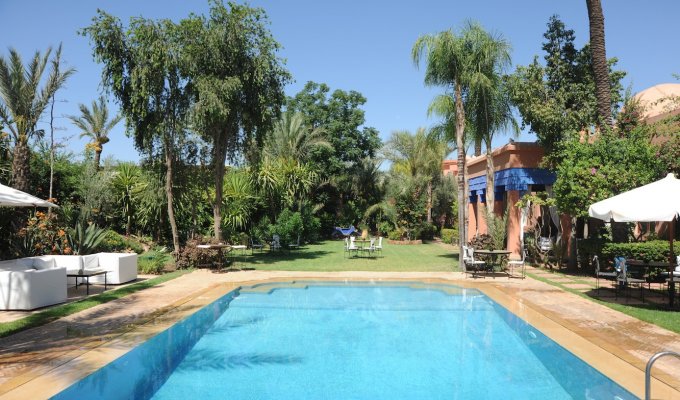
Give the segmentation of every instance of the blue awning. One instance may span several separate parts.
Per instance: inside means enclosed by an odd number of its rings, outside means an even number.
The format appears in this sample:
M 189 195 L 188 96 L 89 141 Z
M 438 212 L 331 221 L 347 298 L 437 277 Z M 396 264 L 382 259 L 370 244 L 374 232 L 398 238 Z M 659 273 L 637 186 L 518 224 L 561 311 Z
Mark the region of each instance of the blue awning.
M 494 184 L 496 193 L 515 190 L 522 191 L 527 191 L 529 185 L 553 185 L 557 177 L 554 173 L 546 169 L 538 168 L 511 168 L 495 172 L 494 176 L 495 180 Z M 486 188 L 486 175 L 475 177 L 469 179 L 469 196 L 484 195 Z

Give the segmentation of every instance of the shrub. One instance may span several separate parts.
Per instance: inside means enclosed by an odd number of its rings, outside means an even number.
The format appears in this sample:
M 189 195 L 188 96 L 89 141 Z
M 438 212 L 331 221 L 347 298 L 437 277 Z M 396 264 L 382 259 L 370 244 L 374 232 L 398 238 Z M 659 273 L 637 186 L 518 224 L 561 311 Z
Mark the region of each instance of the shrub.
M 487 234 L 479 234 L 469 242 L 468 241 L 468 245 L 476 250 L 490 250 L 494 248 L 494 243 L 491 236 Z
M 170 256 L 166 251 L 162 251 L 154 250 L 142 255 L 138 259 L 138 263 L 139 271 L 143 274 L 151 274 L 158 275 L 163 273 L 165 268 L 166 264 L 171 261 Z
M 457 228 L 451 229 L 443 228 L 441 231 L 441 238 L 444 243 L 451 244 L 455 245 L 458 244 L 459 237 Z
M 302 219 L 299 213 L 286 209 L 279 214 L 276 224 L 271 224 L 269 230 L 270 236 L 277 234 L 279 235 L 281 243 L 293 243 L 297 241 L 297 237 L 303 233 L 302 230 L 303 226 Z
M 305 209 L 301 214 L 302 226 L 303 240 L 310 242 L 314 242 L 318 241 L 320 233 L 321 228 L 321 224 L 320 219 L 314 216 L 309 210 Z
M 645 261 L 655 261 L 666 262 L 669 260 L 670 250 L 669 243 L 665 241 L 656 240 L 654 241 L 627 243 L 606 243 L 602 248 L 602 261 L 608 262 L 612 264 L 615 257 L 622 256 L 628 259 L 633 259 Z M 664 269 L 654 269 L 649 271 L 650 277 L 658 276 Z
M 108 230 L 99 246 L 99 250 L 103 252 L 115 252 L 132 251 L 138 254 L 142 254 L 144 250 L 141 244 L 136 241 L 119 234 L 112 230 Z
M 415 239 L 430 240 L 434 239 L 435 233 L 436 235 L 437 230 L 436 226 L 425 222 L 420 224 L 415 225 L 411 232 L 411 239 Z
M 388 233 L 388 239 L 393 240 L 401 240 L 404 234 L 404 232 L 402 229 L 398 228 L 389 232 Z
M 606 244 L 606 239 L 600 238 L 589 238 L 587 239 L 581 239 L 577 241 L 578 260 L 582 268 L 592 268 L 592 262 L 593 256 L 597 255 L 600 259 L 600 262 L 603 262 L 602 251 L 603 246 Z
M 378 226 L 378 233 L 379 235 L 384 236 L 388 235 L 388 233 L 394 229 L 394 224 L 388 221 L 382 221 Z

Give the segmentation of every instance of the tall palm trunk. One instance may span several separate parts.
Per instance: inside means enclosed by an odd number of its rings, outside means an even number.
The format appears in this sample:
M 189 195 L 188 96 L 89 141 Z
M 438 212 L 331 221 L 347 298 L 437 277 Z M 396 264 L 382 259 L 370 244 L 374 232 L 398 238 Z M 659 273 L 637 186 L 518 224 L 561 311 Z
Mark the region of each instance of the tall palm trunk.
M 102 150 L 101 145 L 96 145 L 98 146 L 95 150 L 94 160 L 95 170 L 98 171 L 100 170 L 100 161 Z
M 481 137 L 477 137 L 475 138 L 474 149 L 474 156 L 476 157 L 481 155 L 482 149 L 482 139 Z
M 457 197 L 458 201 L 459 235 L 459 248 L 461 252 L 466 242 L 466 208 L 467 208 L 465 188 L 466 178 L 466 158 L 464 142 L 465 118 L 465 113 L 463 108 L 462 89 L 460 84 L 455 84 L 456 130 L 457 160 L 458 173 L 457 182 L 458 190 Z M 464 271 L 464 264 L 463 257 L 459 254 L 459 266 L 461 271 Z
M 427 203 L 426 207 L 427 211 L 427 223 L 430 224 L 432 223 L 432 206 L 433 188 L 432 179 L 428 180 L 427 191 Z
M 596 89 L 597 106 L 600 123 L 604 123 L 609 127 L 613 126 L 611 107 L 611 94 L 609 74 L 609 68 L 607 63 L 606 54 L 604 26 L 604 17 L 600 0 L 586 0 L 588 10 L 590 34 L 590 44 L 592 59 L 593 72 Z
M 486 172 L 487 185 L 486 194 L 486 200 L 487 210 L 493 214 L 494 209 L 495 199 L 495 179 L 494 168 L 495 170 L 492 153 L 491 142 L 492 141 L 488 140 L 484 142 L 486 142 L 486 161 L 487 165 Z
M 218 135 L 214 145 L 214 152 L 213 156 L 215 165 L 215 197 L 213 205 L 214 229 L 215 240 L 222 241 L 221 218 L 221 213 L 223 198 L 223 187 L 224 181 L 227 146 L 226 140 L 227 136 L 226 132 L 221 135 Z
M 174 162 L 173 157 L 173 149 L 171 139 L 168 134 L 164 134 L 166 176 L 165 181 L 165 189 L 167 200 L 167 210 L 168 218 L 171 228 L 173 240 L 174 255 L 177 259 L 180 253 L 180 245 L 177 225 L 174 210 L 174 197 L 172 188 L 173 182 L 173 166 Z
M 23 191 L 30 191 L 29 185 L 30 167 L 30 150 L 28 145 L 28 141 L 26 137 L 20 137 L 17 141 L 13 151 L 12 182 L 14 188 Z

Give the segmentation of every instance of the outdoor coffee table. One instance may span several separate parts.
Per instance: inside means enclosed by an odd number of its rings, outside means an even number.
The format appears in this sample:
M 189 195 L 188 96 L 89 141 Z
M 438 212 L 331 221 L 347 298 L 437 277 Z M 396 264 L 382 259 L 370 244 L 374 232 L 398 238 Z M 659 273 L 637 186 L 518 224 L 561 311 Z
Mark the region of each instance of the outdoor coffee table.
M 89 278 L 93 276 L 104 275 L 105 283 L 104 290 L 107 290 L 107 275 L 109 271 L 103 270 L 83 270 L 76 273 L 67 273 L 67 277 L 73 277 L 76 279 L 76 283 L 75 287 L 78 288 L 78 278 L 81 278 L 85 280 L 86 288 L 86 294 L 89 295 L 89 287 L 90 285 Z

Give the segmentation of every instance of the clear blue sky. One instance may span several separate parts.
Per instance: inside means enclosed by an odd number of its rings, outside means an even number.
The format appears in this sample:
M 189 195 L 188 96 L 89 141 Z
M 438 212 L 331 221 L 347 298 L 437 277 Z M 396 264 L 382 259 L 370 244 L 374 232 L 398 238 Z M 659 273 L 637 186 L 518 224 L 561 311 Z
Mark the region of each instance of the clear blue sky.
M 421 126 L 430 126 L 436 122 L 426 116 L 427 104 L 441 89 L 423 87 L 423 69 L 417 70 L 411 62 L 410 51 L 417 36 L 458 27 L 467 19 L 478 20 L 486 29 L 502 33 L 513 45 L 513 65 L 529 64 L 535 55 L 542 55 L 540 49 L 549 16 L 557 13 L 570 29 L 575 30 L 577 46 L 581 46 L 588 41 L 588 23 L 586 1 L 502 0 L 456 0 L 386 1 L 346 0 L 333 2 L 314 0 L 257 0 L 249 4 L 264 8 L 270 17 L 272 35 L 284 46 L 281 54 L 296 81 L 285 88 L 288 95 L 296 94 L 307 81 L 326 82 L 332 89 L 357 90 L 366 97 L 366 124 L 377 128 L 385 140 L 393 130 L 407 129 L 412 131 Z M 77 103 L 89 104 L 99 95 L 101 67 L 92 60 L 89 41 L 76 34 L 77 29 L 88 26 L 98 7 L 117 16 L 126 24 L 130 16 L 179 20 L 191 12 L 206 13 L 208 6 L 204 0 L 0 0 L 1 27 L 0 54 L 6 56 L 8 47 L 15 47 L 27 58 L 35 51 L 63 43 L 63 58 L 78 70 L 58 96 L 61 101 L 57 107 L 59 138 L 70 138 L 68 145 L 74 152 L 81 153 L 86 142 L 77 138 L 77 131 L 63 115 L 77 114 Z M 680 73 L 680 43 L 677 39 L 677 20 L 680 13 L 680 2 L 676 0 L 660 0 L 650 3 L 631 0 L 602 0 L 605 18 L 607 57 L 619 57 L 619 68 L 628 72 L 625 82 L 635 92 L 659 83 L 674 82 L 673 73 Z M 121 123 L 113 132 L 103 154 L 123 160 L 137 160 L 138 156 Z M 521 140 L 534 140 L 531 134 L 523 134 Z M 496 145 L 506 142 L 507 137 L 500 137 Z

